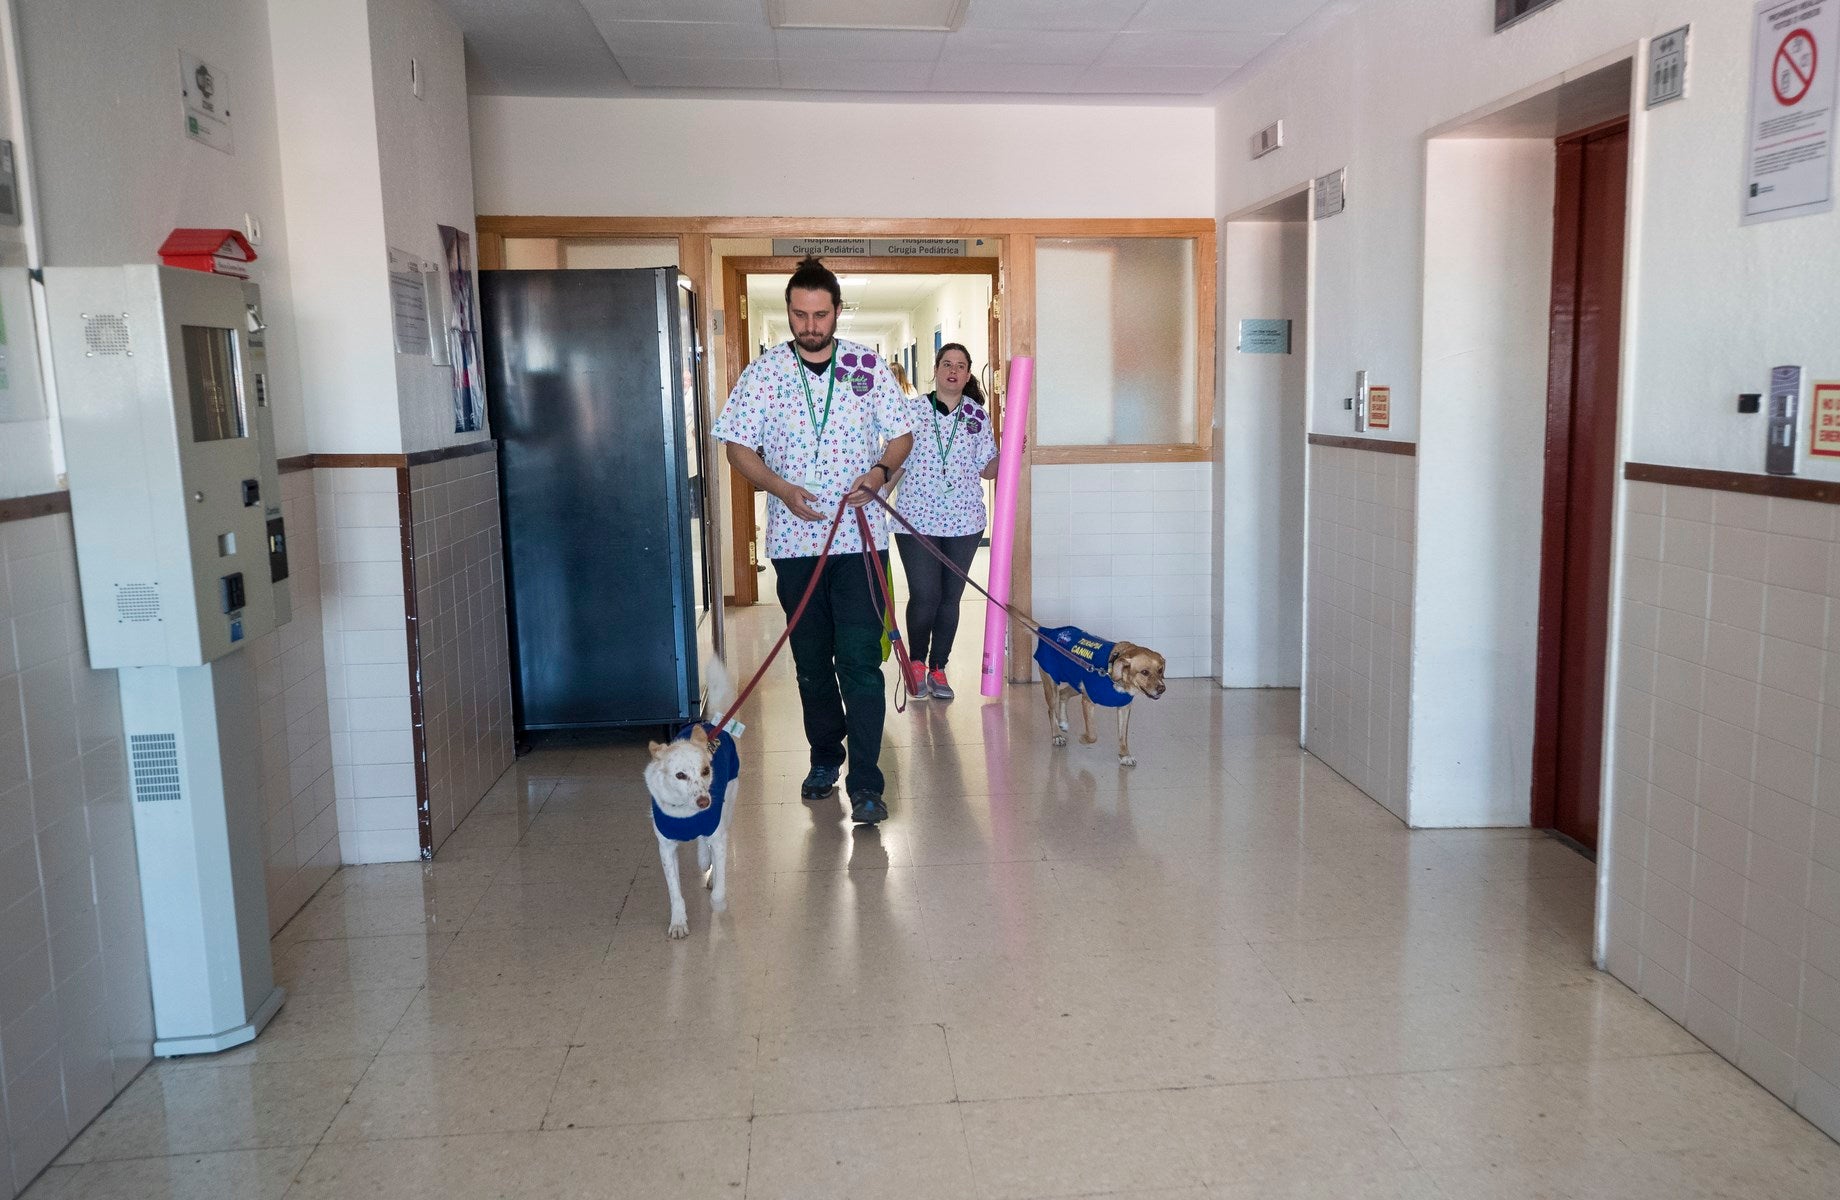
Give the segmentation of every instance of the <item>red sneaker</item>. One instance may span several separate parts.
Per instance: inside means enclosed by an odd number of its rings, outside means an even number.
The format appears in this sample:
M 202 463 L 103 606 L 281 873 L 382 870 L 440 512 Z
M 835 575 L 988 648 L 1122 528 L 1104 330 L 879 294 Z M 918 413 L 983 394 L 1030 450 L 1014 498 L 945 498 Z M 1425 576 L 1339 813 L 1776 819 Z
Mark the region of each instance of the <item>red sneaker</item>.
M 926 699 L 929 695 L 929 680 L 924 663 L 918 662 L 909 662 L 907 682 L 910 698 L 916 700 Z
M 948 682 L 943 669 L 933 669 L 927 677 L 927 684 L 930 696 L 944 700 L 952 700 L 956 695 Z

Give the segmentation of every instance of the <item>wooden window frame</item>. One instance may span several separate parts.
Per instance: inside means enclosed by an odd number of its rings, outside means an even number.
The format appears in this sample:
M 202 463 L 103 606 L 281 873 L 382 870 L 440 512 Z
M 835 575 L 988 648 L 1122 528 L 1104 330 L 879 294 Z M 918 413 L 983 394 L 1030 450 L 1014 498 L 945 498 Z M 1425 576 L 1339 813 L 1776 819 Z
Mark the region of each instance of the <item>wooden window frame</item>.
M 1196 321 L 1195 427 L 1192 441 L 1172 443 L 1125 443 L 1106 445 L 1045 445 L 1031 448 L 1032 463 L 1044 465 L 1093 464 L 1191 463 L 1212 461 L 1218 316 L 1217 311 L 1218 260 L 1215 222 L 1176 223 L 1180 228 L 1141 229 L 1142 222 L 1108 222 L 1117 227 L 1108 231 L 1076 234 L 1037 234 L 1057 238 L 1154 238 L 1164 240 L 1192 240 Z

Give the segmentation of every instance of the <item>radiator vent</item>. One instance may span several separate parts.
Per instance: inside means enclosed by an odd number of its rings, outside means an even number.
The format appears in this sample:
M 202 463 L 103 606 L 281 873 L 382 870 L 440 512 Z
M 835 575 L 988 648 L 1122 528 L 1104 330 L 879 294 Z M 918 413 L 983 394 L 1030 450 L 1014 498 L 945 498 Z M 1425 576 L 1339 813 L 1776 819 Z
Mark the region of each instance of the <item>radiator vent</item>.
M 118 356 L 131 352 L 130 334 L 125 314 L 85 314 L 85 340 L 88 353 L 92 355 Z
M 138 623 L 154 622 L 162 620 L 160 595 L 157 586 L 149 584 L 116 584 L 116 603 L 119 622 Z
M 129 751 L 135 802 L 140 803 L 176 801 L 181 798 L 180 774 L 175 735 L 170 733 L 129 736 Z

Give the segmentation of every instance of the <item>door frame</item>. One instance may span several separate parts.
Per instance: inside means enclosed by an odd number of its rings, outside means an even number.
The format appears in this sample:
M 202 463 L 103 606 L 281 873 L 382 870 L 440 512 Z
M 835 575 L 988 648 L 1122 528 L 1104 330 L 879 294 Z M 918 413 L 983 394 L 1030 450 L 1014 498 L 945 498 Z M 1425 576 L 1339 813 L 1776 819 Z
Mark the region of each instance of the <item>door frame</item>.
M 801 259 L 789 257 L 725 257 L 723 261 L 727 379 L 734 382 L 754 357 L 747 333 L 749 316 L 746 306 L 747 279 L 753 275 L 787 275 L 795 271 Z M 750 553 L 758 534 L 754 513 L 755 489 L 732 467 L 729 474 L 734 603 L 738 606 L 758 603 L 756 564 Z M 831 260 L 844 265 L 845 274 L 989 275 L 993 304 L 1000 294 L 1001 253 L 997 256 L 916 258 L 863 257 Z M 1001 382 L 990 395 L 994 426 L 1000 430 Z M 995 361 L 997 343 L 993 338 L 991 361 Z
M 1530 826 L 1557 832 L 1559 731 L 1562 707 L 1561 682 L 1562 633 L 1565 610 L 1566 550 L 1572 527 L 1568 491 L 1571 469 L 1577 338 L 1575 332 L 1562 341 L 1550 330 L 1546 422 L 1533 747 L 1531 767 Z M 1633 173 L 1626 180 L 1623 217 L 1625 240 L 1620 280 L 1616 414 L 1617 444 L 1609 518 L 1614 529 L 1622 482 L 1622 403 L 1627 364 L 1625 351 L 1629 296 L 1629 215 Z M 1605 645 L 1606 678 L 1599 721 L 1604 733 L 1598 766 L 1599 806 L 1598 846 L 1603 844 L 1604 768 L 1609 759 L 1614 702 L 1608 667 L 1615 654 L 1610 638 L 1618 618 L 1614 584 L 1616 561 L 1612 536 L 1611 593 L 1606 599 L 1603 630 Z M 1552 292 L 1579 287 L 1579 220 L 1555 221 Z M 1633 142 L 1630 115 L 1622 115 L 1555 137 L 1554 155 L 1619 130 Z M 1555 214 L 1578 212 L 1580 176 L 1555 171 Z

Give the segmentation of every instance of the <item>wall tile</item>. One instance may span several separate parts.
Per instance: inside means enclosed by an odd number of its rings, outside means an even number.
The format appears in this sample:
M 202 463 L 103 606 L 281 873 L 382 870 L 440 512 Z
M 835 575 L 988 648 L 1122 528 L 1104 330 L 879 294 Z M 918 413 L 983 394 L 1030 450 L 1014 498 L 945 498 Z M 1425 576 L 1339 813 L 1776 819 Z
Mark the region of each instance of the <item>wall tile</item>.
M 1685 983 L 1684 1021 L 1712 1047 L 1830 1133 L 1840 1137 L 1840 1091 L 1830 1073 L 1840 1069 L 1840 989 L 1832 985 L 1840 961 L 1840 860 L 1840 819 L 1840 671 L 1828 649 L 1832 597 L 1840 578 L 1834 506 L 1633 484 L 1626 489 L 1625 596 L 1618 637 L 1621 691 L 1659 697 L 1649 708 L 1622 701 L 1618 712 L 1651 719 L 1653 750 L 1642 754 L 1621 730 L 1609 797 L 1611 919 L 1607 955 L 1611 971 L 1673 1014 Z M 1671 935 L 1679 918 L 1682 867 L 1688 870 L 1688 949 L 1684 967 Z M 1692 664 L 1690 648 L 1698 618 L 1706 616 L 1703 669 Z M 1652 562 L 1656 508 L 1661 509 L 1661 566 Z M 1646 846 L 1647 868 L 1629 847 Z M 1696 779 L 1689 793 L 1679 791 L 1689 772 Z

